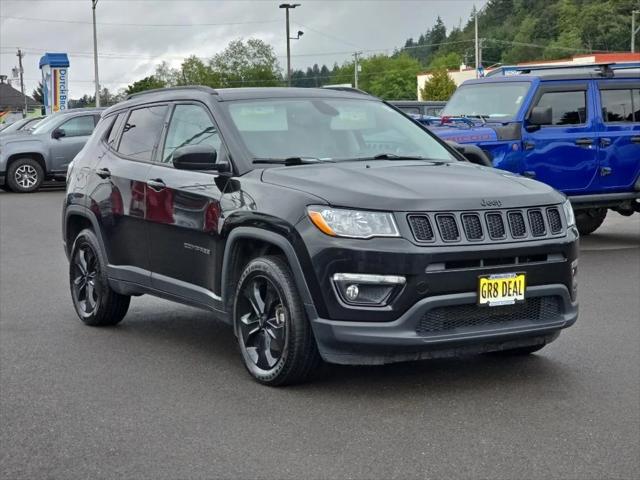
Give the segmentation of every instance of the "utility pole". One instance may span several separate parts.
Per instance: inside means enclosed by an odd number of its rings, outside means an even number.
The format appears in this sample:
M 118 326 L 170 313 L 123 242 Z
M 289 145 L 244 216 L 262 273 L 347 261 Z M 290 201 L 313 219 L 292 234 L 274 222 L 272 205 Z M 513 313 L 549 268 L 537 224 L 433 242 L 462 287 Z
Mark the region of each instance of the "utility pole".
M 299 30 L 297 38 L 291 38 L 290 33 L 289 10 L 302 5 L 300 4 L 290 4 L 284 3 L 279 5 L 280 9 L 286 9 L 286 28 L 287 50 L 287 86 L 291 87 L 291 65 L 290 44 L 290 40 L 295 39 L 299 39 L 302 33 Z
M 475 64 L 476 78 L 479 78 L 479 68 L 480 64 L 479 60 L 480 60 L 478 32 L 478 15 L 479 11 L 477 9 L 474 16 L 475 18 Z
M 23 74 L 24 72 L 23 68 L 22 59 L 24 55 L 20 49 L 18 49 L 17 54 L 19 61 L 19 71 L 20 81 L 21 93 L 23 97 L 24 104 L 23 109 L 23 118 L 26 118 L 28 109 L 27 104 L 27 98 L 24 91 L 24 78 Z
M 636 28 L 635 23 L 635 18 L 636 14 L 640 14 L 640 11 L 636 10 L 632 10 L 631 42 L 631 52 L 635 54 L 635 38 L 639 31 L 640 31 L 640 27 Z
M 364 52 L 360 51 L 356 51 L 353 55 L 355 59 L 354 66 L 354 86 L 357 90 L 358 86 L 358 82 L 359 66 L 360 68 L 359 61 L 359 56 Z
M 96 18 L 96 7 L 99 0 L 91 0 L 92 4 L 93 27 L 94 61 L 94 71 L 95 93 L 95 99 L 96 107 L 100 107 L 100 88 L 99 83 L 98 64 L 97 41 Z

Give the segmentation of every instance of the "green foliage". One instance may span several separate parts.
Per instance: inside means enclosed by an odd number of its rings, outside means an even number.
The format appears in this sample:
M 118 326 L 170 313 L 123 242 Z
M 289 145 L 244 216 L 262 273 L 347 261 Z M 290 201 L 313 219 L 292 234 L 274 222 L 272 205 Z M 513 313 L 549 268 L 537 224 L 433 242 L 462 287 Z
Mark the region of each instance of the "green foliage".
M 40 104 L 44 104 L 44 98 L 43 87 L 42 82 L 38 82 L 37 86 L 33 91 L 31 96 L 36 102 Z
M 281 85 L 281 77 L 280 68 L 273 47 L 258 39 L 250 39 L 245 42 L 238 40 L 232 41 L 224 51 L 214 56 L 209 63 L 209 67 L 214 75 L 219 75 L 219 86 L 230 87 L 271 86 Z
M 443 68 L 434 71 L 429 79 L 425 84 L 421 92 L 421 96 L 423 100 L 435 100 L 444 101 L 448 100 L 456 89 L 456 85 L 449 76 L 447 70 Z
M 152 75 L 153 76 L 146 77 L 142 79 L 137 81 L 130 85 L 125 89 L 125 93 L 128 95 L 139 92 L 164 87 L 165 84 Z

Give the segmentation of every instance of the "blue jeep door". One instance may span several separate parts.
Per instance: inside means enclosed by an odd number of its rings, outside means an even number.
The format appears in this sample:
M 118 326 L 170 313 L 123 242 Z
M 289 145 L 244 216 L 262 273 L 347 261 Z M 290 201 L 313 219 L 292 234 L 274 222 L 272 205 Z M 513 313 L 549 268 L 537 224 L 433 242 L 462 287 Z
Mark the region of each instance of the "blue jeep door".
M 564 82 L 549 81 L 540 84 L 529 110 L 536 106 L 552 108 L 552 124 L 540 126 L 537 130 L 525 121 L 523 136 L 524 174 L 550 185 L 557 189 L 570 194 L 585 193 L 595 177 L 598 169 L 596 134 L 596 128 L 592 112 L 594 108 L 589 82 Z
M 632 187 L 640 172 L 640 83 L 636 79 L 627 81 L 621 80 L 614 80 L 598 81 L 599 94 L 596 99 L 599 105 L 598 111 L 602 113 L 599 119 L 599 142 L 598 149 L 599 171 L 597 186 L 599 192 L 627 191 Z

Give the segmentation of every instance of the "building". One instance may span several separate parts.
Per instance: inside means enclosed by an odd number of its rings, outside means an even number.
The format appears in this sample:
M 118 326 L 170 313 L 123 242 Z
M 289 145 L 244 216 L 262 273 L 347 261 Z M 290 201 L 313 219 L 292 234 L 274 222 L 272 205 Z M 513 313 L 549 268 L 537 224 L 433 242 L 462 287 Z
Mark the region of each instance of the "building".
M 516 66 L 569 66 L 574 65 L 579 66 L 606 63 L 640 62 L 640 53 L 621 52 L 619 53 L 598 53 L 581 55 L 577 55 L 567 59 L 549 60 L 544 60 L 520 63 Z M 475 69 L 462 65 L 459 70 L 448 70 L 449 75 L 457 86 L 468 80 L 476 78 Z M 431 76 L 431 72 L 422 72 L 417 74 L 417 94 L 418 100 L 423 100 L 420 92 L 423 88 L 425 84 Z M 490 67 L 485 70 L 485 74 L 488 74 L 495 69 Z
M 25 97 L 27 105 L 27 116 L 36 115 L 41 115 L 41 105 L 32 98 L 23 94 L 15 88 L 6 80 L 6 76 L 0 74 L 0 123 L 11 123 L 22 118 L 23 110 L 25 106 Z

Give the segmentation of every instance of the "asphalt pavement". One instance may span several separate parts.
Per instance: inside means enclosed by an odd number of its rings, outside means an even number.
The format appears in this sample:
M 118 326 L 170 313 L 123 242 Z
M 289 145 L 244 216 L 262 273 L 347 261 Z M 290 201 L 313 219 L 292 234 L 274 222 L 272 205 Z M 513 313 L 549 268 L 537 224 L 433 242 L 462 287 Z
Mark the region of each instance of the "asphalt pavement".
M 246 374 L 229 328 L 212 320 L 206 312 L 146 296 L 133 299 L 127 318 L 116 328 L 88 328 L 79 321 L 72 308 L 60 230 L 62 191 L 51 191 L 25 195 L 0 193 L 0 479 L 97 479 L 314 478 L 623 479 L 639 478 L 640 464 L 640 215 L 626 218 L 612 212 L 599 232 L 582 240 L 579 272 L 581 311 L 578 322 L 537 355 L 517 359 L 480 356 L 373 367 L 328 367 L 314 383 L 279 389 L 261 387 Z

